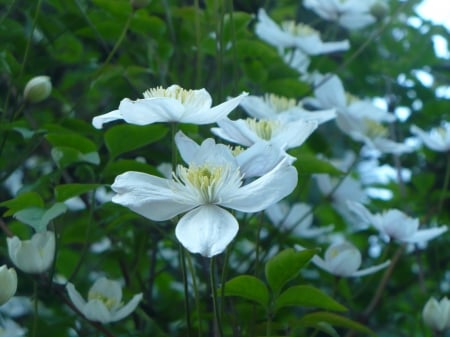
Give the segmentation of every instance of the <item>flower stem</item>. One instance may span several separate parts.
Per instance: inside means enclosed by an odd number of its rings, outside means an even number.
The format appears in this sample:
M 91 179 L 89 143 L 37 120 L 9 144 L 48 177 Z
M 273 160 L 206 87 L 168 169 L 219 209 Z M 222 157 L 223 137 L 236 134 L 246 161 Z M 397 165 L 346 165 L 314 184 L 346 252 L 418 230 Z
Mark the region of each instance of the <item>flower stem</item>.
M 219 337 L 223 337 L 223 333 L 221 323 L 221 319 L 220 315 L 219 310 L 217 295 L 217 289 L 215 273 L 215 267 L 216 261 L 215 257 L 212 257 L 210 261 L 210 283 L 212 295 L 213 303 L 214 315 Z
M 446 200 L 446 193 L 448 189 L 450 180 L 450 152 L 447 152 L 447 157 L 446 170 L 443 187 L 442 190 L 441 195 L 438 206 L 438 213 L 440 213 L 445 200 Z
M 35 337 L 36 335 L 37 328 L 38 324 L 38 287 L 37 280 L 33 280 L 33 321 L 31 337 Z
M 184 247 L 180 244 L 179 246 L 179 250 L 180 262 L 182 274 L 183 283 L 184 295 L 184 299 L 185 315 L 187 327 L 187 337 L 190 337 L 192 328 L 190 310 L 189 297 L 189 293 L 187 275 L 185 252 L 185 251 Z
M 195 269 L 192 262 L 191 256 L 192 255 L 188 254 L 186 256 L 189 270 L 192 277 L 192 286 L 193 286 L 195 302 L 197 314 L 198 328 L 198 337 L 202 337 L 202 323 L 200 301 L 199 293 L 198 289 L 196 273 L 195 274 Z

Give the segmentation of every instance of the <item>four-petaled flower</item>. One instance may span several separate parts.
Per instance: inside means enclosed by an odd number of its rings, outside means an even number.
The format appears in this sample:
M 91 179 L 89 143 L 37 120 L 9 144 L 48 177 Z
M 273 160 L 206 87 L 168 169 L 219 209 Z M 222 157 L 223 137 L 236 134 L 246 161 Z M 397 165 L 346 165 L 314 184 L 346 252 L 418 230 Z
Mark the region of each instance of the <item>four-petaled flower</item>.
M 97 280 L 90 289 L 88 293 L 88 299 L 86 302 L 75 288 L 72 283 L 68 283 L 66 287 L 70 298 L 75 306 L 88 320 L 95 321 L 102 323 L 107 323 L 120 320 L 129 315 L 138 305 L 142 298 L 142 293 L 136 294 L 125 306 L 122 302 L 122 289 L 119 282 L 102 277 Z
M 111 187 L 117 194 L 112 198 L 113 202 L 123 205 L 151 220 L 160 221 L 168 220 L 180 214 L 185 213 L 179 220 L 175 230 L 176 237 L 186 249 L 193 253 L 199 253 L 204 256 L 211 257 L 222 252 L 233 239 L 238 232 L 238 223 L 234 216 L 223 208 L 230 208 L 238 211 L 251 213 L 260 211 L 277 202 L 292 192 L 297 183 L 297 171 L 285 159 L 269 172 L 247 184 L 243 184 L 243 175 L 238 163 L 230 148 L 222 144 L 217 144 L 210 138 L 204 141 L 193 155 L 189 156 L 191 160 L 186 167 L 179 165 L 173 175 L 173 179 L 166 179 L 139 172 L 127 172 L 118 176 Z
M 333 244 L 327 248 L 324 255 L 324 259 L 316 255 L 312 259 L 312 261 L 315 265 L 331 274 L 342 277 L 356 277 L 363 276 L 374 273 L 386 267 L 390 264 L 389 260 L 379 265 L 370 267 L 365 269 L 359 269 L 362 262 L 361 253 L 354 245 L 348 242 L 342 242 Z
M 390 209 L 382 213 L 373 214 L 364 206 L 358 202 L 348 201 L 348 206 L 351 212 L 358 216 L 365 224 L 370 224 L 382 234 L 391 239 L 397 240 L 401 242 L 412 243 L 416 243 L 425 242 L 431 240 L 447 231 L 447 226 L 419 230 L 419 220 L 416 218 L 411 218 L 404 213 L 397 209 Z
M 212 99 L 209 93 L 205 89 L 193 90 L 186 90 L 177 85 L 172 85 L 166 89 L 159 87 L 150 89 L 143 93 L 144 98 L 133 101 L 127 98 L 123 99 L 120 103 L 118 109 L 102 115 L 94 117 L 92 123 L 95 128 L 101 129 L 104 123 L 119 120 L 123 120 L 128 123 L 139 125 L 146 125 L 161 122 L 173 122 L 195 124 L 201 125 L 213 123 L 225 117 L 240 103 L 241 99 L 247 95 L 246 92 L 216 106 L 212 107 Z

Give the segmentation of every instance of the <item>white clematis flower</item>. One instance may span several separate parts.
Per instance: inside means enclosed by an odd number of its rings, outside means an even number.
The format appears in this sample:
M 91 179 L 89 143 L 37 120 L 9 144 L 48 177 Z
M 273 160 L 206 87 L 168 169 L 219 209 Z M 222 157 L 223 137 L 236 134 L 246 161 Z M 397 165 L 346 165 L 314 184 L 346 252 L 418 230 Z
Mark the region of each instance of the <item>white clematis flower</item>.
M 180 214 L 185 213 L 180 219 L 175 230 L 176 237 L 186 249 L 193 253 L 199 253 L 204 256 L 211 257 L 221 253 L 237 234 L 239 224 L 232 214 L 223 208 L 230 208 L 238 211 L 251 213 L 260 211 L 277 202 L 292 192 L 297 183 L 297 170 L 284 160 L 269 172 L 247 184 L 243 184 L 243 175 L 238 162 L 230 148 L 222 144 L 216 144 L 212 138 L 205 140 L 193 155 L 189 154 L 186 158 L 190 160 L 187 167 L 179 165 L 172 179 L 166 179 L 138 172 L 127 172 L 118 176 L 111 188 L 117 193 L 111 201 L 125 206 L 151 220 L 160 221 L 168 220 Z
M 309 121 L 299 120 L 287 122 L 288 121 L 260 119 L 262 120 L 250 119 L 241 119 L 233 121 L 227 118 L 217 122 L 220 128 L 212 128 L 211 131 L 216 135 L 230 142 L 244 146 L 250 146 L 258 142 L 263 141 L 268 142 L 283 150 L 301 146 L 316 128 L 319 124 L 315 121 Z
M 240 103 L 241 99 L 247 95 L 247 92 L 242 94 L 216 106 L 212 107 L 212 99 L 209 93 L 205 89 L 193 90 L 186 90 L 177 85 L 172 85 L 166 89 L 159 87 L 147 90 L 144 94 L 144 98 L 133 101 L 127 98 L 121 101 L 118 109 L 102 115 L 94 117 L 92 123 L 95 128 L 100 129 L 106 123 L 117 120 L 123 120 L 128 123 L 139 125 L 146 125 L 161 122 L 169 122 L 186 123 L 202 125 L 213 123 L 225 117 Z
M 289 154 L 268 142 L 257 142 L 245 150 L 240 147 L 234 148 L 232 152 L 240 168 L 241 173 L 245 179 L 262 176 L 277 166 L 281 161 L 286 160 L 286 163 L 291 164 L 295 161 L 295 157 L 290 156 Z M 187 163 L 194 161 L 201 146 L 185 135 L 182 131 L 178 131 L 175 137 L 175 141 L 180 154 L 184 162 Z M 170 177 L 171 173 L 171 166 L 169 175 L 163 175 L 166 177 Z
M 348 50 L 350 47 L 349 41 L 345 40 L 336 42 L 324 42 L 321 40 L 320 33 L 309 26 L 299 23 L 298 25 L 293 21 L 286 21 L 281 24 L 281 27 L 274 22 L 267 14 L 264 9 L 259 9 L 258 14 L 258 21 L 255 27 L 255 32 L 259 38 L 280 49 L 287 48 L 297 48 L 304 53 L 308 55 L 317 55 L 321 54 Z
M 373 214 L 364 206 L 358 202 L 348 201 L 348 206 L 351 212 L 358 216 L 362 222 L 368 225 L 371 224 L 383 235 L 395 240 L 408 243 L 421 243 L 433 239 L 447 231 L 447 226 L 419 230 L 419 220 L 415 218 L 412 218 L 397 209 L 391 209 L 381 213 Z
M 416 126 L 415 125 L 411 126 L 410 131 L 415 135 L 420 138 L 420 139 L 429 149 L 440 152 L 445 152 L 450 151 L 450 123 L 446 122 L 439 127 L 434 128 L 427 132 Z
M 243 99 L 240 104 L 249 115 L 257 119 L 278 120 L 289 122 L 297 120 L 314 121 L 320 124 L 330 120 L 336 117 L 335 109 L 329 109 L 317 111 L 308 111 L 303 108 L 302 102 L 298 102 L 294 99 L 280 96 L 273 94 L 267 94 L 262 97 L 250 95 Z
M 450 328 L 450 300 L 446 297 L 442 298 L 439 302 L 432 296 L 426 303 L 423 309 L 422 314 L 423 319 L 426 325 L 436 331 L 442 331 Z
M 22 271 L 28 273 L 41 273 L 49 269 L 54 259 L 56 245 L 54 232 L 49 231 L 35 233 L 30 240 L 21 240 L 16 236 L 7 238 L 7 243 L 9 256 L 13 263 Z
M 376 18 L 370 13 L 371 7 L 375 4 L 375 0 L 363 0 L 365 1 L 357 0 L 305 0 L 303 4 L 307 8 L 312 10 L 325 20 L 335 21 L 339 25 L 348 29 L 360 29 L 375 22 Z
M 89 320 L 99 322 L 103 324 L 120 320 L 127 316 L 135 310 L 142 298 L 142 293 L 136 294 L 125 306 L 122 302 L 122 291 L 120 283 L 103 277 L 97 280 L 90 289 L 88 293 L 88 299 L 86 302 L 72 284 L 68 283 L 66 287 L 71 300 L 77 309 Z
M 315 228 L 311 227 L 313 222 L 313 217 L 310 205 L 303 203 L 296 203 L 291 206 L 284 202 L 280 202 L 269 207 L 264 211 L 274 226 L 279 226 L 283 231 L 288 231 L 292 230 L 293 233 L 299 237 L 308 238 L 314 238 L 333 230 L 334 226 L 332 225 L 324 227 Z
M 359 269 L 362 262 L 361 253 L 354 245 L 348 242 L 341 242 L 330 245 L 325 252 L 324 259 L 323 259 L 316 255 L 312 259 L 312 261 L 315 265 L 331 274 L 342 277 L 359 277 L 374 273 L 386 267 L 390 264 L 389 260 L 379 265 L 363 269 Z

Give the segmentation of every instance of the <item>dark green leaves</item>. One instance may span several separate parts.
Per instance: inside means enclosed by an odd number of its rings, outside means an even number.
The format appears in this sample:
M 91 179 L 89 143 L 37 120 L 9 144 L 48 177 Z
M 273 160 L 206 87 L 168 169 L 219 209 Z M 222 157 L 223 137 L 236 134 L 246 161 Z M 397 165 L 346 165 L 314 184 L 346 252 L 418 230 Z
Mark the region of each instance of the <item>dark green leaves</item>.
M 247 275 L 243 275 L 232 279 L 226 283 L 224 293 L 225 296 L 236 296 L 253 301 L 260 304 L 263 307 L 267 307 L 269 300 L 269 293 L 267 288 L 265 284 L 260 280 L 253 276 Z

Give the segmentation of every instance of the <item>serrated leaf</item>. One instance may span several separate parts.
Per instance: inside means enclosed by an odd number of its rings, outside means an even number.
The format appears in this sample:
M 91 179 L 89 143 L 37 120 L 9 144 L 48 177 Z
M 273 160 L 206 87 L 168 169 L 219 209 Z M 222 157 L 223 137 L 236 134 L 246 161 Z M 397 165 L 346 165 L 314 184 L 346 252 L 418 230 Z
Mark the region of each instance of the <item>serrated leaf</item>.
M 275 302 L 275 310 L 278 310 L 282 308 L 291 306 L 306 307 L 311 307 L 329 310 L 338 311 L 346 311 L 347 309 L 332 298 L 318 289 L 314 287 L 307 285 L 301 285 L 297 286 L 294 286 L 287 289 L 282 293 L 278 297 Z
M 59 185 L 55 187 L 55 193 L 57 202 L 61 202 L 71 198 L 82 194 L 88 192 L 101 186 L 103 186 L 100 184 L 67 184 L 63 185 Z
M 113 158 L 123 153 L 134 150 L 141 147 L 152 143 L 160 139 L 165 136 L 168 130 L 166 126 L 162 125 L 153 125 L 141 126 L 125 124 L 112 127 L 105 132 L 105 143 L 110 153 Z
M 30 207 L 43 207 L 44 203 L 40 195 L 35 192 L 27 192 L 18 195 L 13 199 L 8 200 L 1 203 L 0 202 L 0 206 L 8 208 L 8 210 L 2 216 L 10 216 L 14 214 L 23 209 Z
M 265 272 L 266 278 L 274 294 L 278 294 L 284 285 L 289 281 L 298 275 L 301 268 L 313 257 L 316 252 L 315 250 L 310 250 L 296 251 L 293 249 L 286 249 L 277 254 L 266 263 L 265 268 Z
M 250 300 L 254 302 L 258 303 L 265 308 L 267 308 L 269 300 L 269 294 L 268 290 L 266 286 L 262 281 L 257 278 L 253 276 L 247 275 L 242 275 L 234 278 L 227 282 L 224 286 L 224 296 L 235 296 Z
M 333 326 L 351 329 L 365 334 L 367 335 L 376 336 L 374 332 L 365 326 L 359 323 L 337 314 L 326 312 L 316 312 L 304 315 L 298 322 L 299 325 L 306 326 L 315 327 L 324 322 L 332 325 Z
M 46 209 L 39 207 L 30 207 L 22 210 L 14 214 L 14 217 L 18 220 L 34 228 L 36 232 L 41 232 L 46 230 L 48 223 L 58 216 L 62 214 L 67 210 L 67 206 L 63 203 L 55 203 L 50 209 Z

